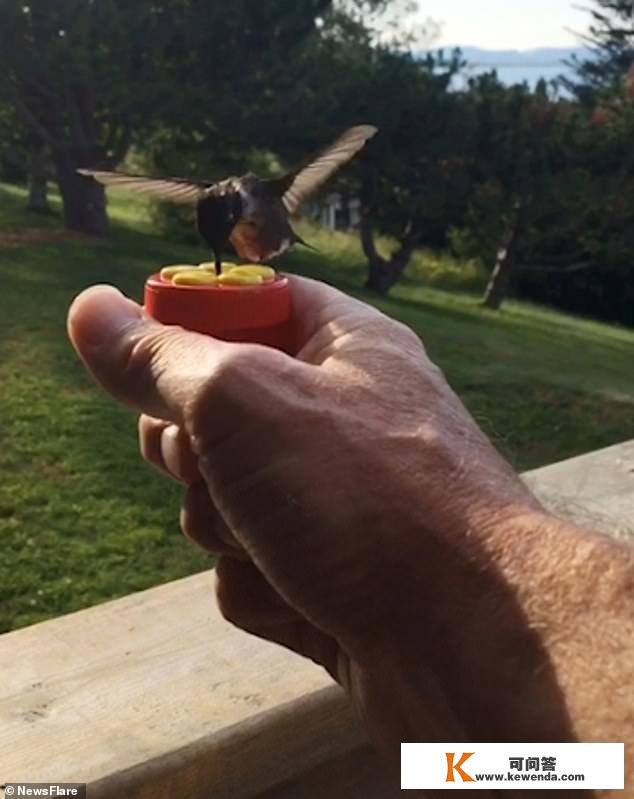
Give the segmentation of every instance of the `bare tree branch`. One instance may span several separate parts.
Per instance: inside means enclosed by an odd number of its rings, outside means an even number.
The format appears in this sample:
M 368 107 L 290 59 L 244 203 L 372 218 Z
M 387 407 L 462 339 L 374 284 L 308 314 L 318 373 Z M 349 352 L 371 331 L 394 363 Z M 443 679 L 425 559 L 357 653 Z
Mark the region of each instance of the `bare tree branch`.
M 14 107 L 18 116 L 26 126 L 52 147 L 57 146 L 58 142 L 51 134 L 39 121 L 22 100 L 18 91 L 11 91 L 10 96 L 10 101 Z

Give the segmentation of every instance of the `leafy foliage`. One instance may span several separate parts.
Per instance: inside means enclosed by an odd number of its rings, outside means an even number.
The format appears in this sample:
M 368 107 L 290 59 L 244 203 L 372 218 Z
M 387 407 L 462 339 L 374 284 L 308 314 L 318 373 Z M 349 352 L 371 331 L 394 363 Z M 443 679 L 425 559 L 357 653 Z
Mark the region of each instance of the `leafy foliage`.
M 452 231 L 451 239 L 458 255 L 477 257 L 493 271 L 485 300 L 491 307 L 498 307 L 509 291 L 560 304 L 568 309 L 597 314 L 627 323 L 632 323 L 630 286 L 632 241 L 632 194 L 634 190 L 634 161 L 630 144 L 634 130 L 633 104 L 625 91 L 608 106 L 589 109 L 570 100 L 552 97 L 544 84 L 531 91 L 526 86 L 504 87 L 491 75 L 473 81 L 463 99 L 474 106 L 477 123 L 477 155 L 474 165 L 474 178 L 463 225 Z
M 0 0 L 0 67 L 5 78 L 0 86 L 0 102 L 9 103 L 22 123 L 50 147 L 64 201 L 66 225 L 89 232 L 104 233 L 106 228 L 105 205 L 101 188 L 75 174 L 76 167 L 113 167 L 123 159 L 133 141 L 140 141 L 157 127 L 227 130 L 233 125 L 236 142 L 244 129 L 242 107 L 283 62 L 303 38 L 315 30 L 315 18 L 329 7 L 329 0 L 278 0 L 274 4 L 246 0 L 233 4 L 229 15 L 223 3 L 200 0 L 140 0 L 131 4 L 122 0 L 85 1 L 81 0 L 35 0 L 27 5 L 17 0 Z M 235 93 L 234 86 L 237 75 L 243 88 Z
M 592 57 L 581 61 L 572 61 L 577 70 L 577 80 L 563 80 L 564 85 L 586 104 L 594 104 L 598 97 L 614 91 L 619 91 L 622 86 L 624 77 L 634 68 L 634 4 L 629 0 L 593 0 L 593 4 L 589 9 L 591 17 L 590 29 L 586 38 L 593 50 Z

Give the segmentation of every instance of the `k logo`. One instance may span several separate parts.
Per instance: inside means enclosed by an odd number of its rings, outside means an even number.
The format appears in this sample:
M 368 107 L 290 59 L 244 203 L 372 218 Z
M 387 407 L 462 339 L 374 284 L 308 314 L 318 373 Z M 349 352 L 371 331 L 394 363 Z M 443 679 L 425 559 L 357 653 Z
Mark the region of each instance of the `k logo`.
M 475 753 L 473 752 L 470 753 L 463 753 L 462 756 L 458 762 L 454 764 L 455 753 L 446 753 L 447 763 L 447 773 L 446 782 L 455 782 L 455 771 L 459 774 L 463 782 L 475 782 L 474 778 L 461 768 L 467 760 Z

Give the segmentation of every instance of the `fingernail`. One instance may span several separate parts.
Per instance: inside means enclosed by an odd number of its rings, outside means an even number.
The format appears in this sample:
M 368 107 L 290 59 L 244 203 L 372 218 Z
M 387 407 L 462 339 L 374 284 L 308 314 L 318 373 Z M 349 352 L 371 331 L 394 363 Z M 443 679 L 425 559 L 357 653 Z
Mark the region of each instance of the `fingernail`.
M 126 328 L 142 319 L 141 308 L 123 295 L 115 287 L 104 285 L 90 288 L 77 297 L 69 310 L 68 325 L 71 338 L 80 351 L 86 348 L 95 349 L 114 339 Z

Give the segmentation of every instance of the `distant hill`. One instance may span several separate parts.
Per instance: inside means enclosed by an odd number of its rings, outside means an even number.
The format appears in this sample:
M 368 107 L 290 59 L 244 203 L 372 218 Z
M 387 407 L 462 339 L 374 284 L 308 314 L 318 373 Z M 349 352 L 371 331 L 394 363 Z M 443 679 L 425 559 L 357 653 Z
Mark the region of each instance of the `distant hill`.
M 565 63 L 575 56 L 584 59 L 592 52 L 585 48 L 538 48 L 526 51 L 512 50 L 488 50 L 469 46 L 459 47 L 467 64 L 466 74 L 476 75 L 496 70 L 501 81 L 509 85 L 526 82 L 533 87 L 541 78 L 552 81 L 562 75 L 572 76 L 573 70 Z M 444 48 L 446 52 L 453 48 Z

